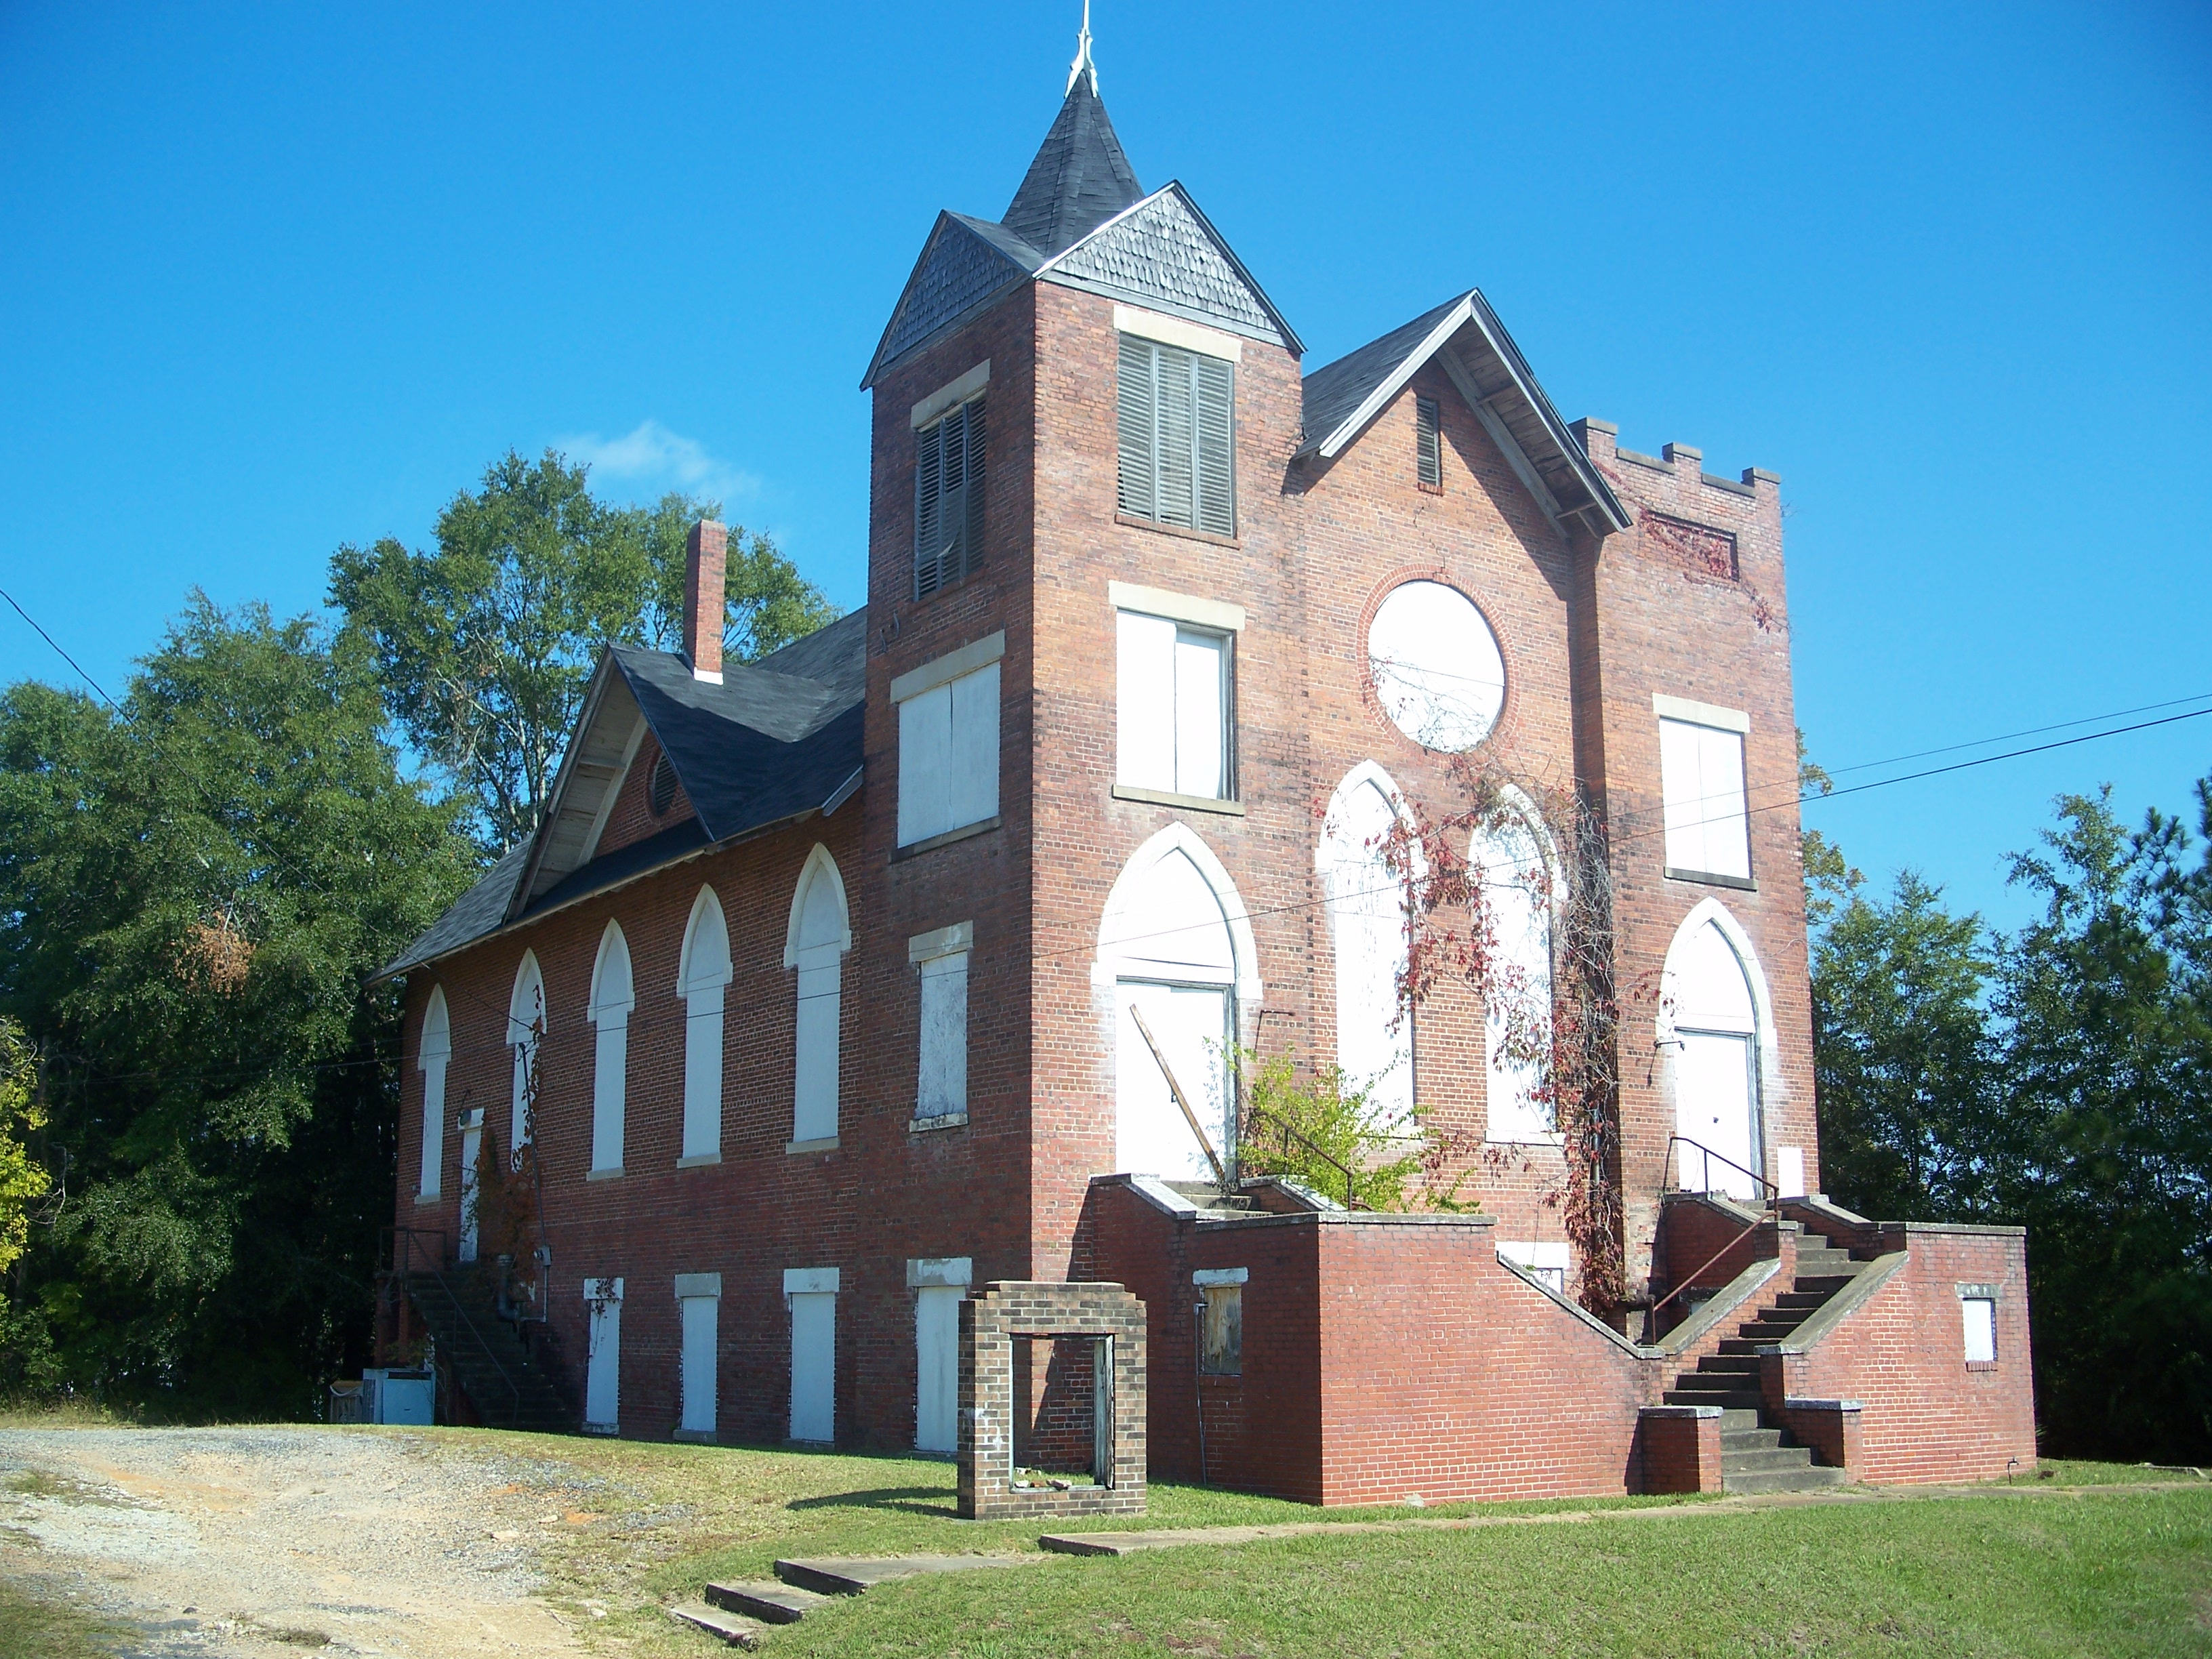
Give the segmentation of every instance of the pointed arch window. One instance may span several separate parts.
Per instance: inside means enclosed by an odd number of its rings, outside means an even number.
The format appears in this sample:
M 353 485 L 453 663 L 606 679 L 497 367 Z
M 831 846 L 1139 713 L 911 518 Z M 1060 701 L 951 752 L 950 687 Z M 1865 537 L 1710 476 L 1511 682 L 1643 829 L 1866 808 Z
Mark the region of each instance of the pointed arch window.
M 1721 907 L 1709 903 L 1692 912 L 1669 950 L 1662 978 L 1660 1046 L 1668 1057 L 1678 1136 L 1674 1178 L 1684 1191 L 1720 1191 L 1740 1199 L 1755 1199 L 1765 1167 L 1760 1103 L 1761 996 L 1753 990 L 1757 966 L 1748 940 Z
M 510 1160 L 519 1159 L 521 1148 L 534 1140 L 534 1123 L 539 1081 L 538 1054 L 547 1024 L 545 994 L 541 969 L 533 951 L 525 950 L 511 998 L 507 1041 L 513 1052 L 511 1122 L 507 1150 Z
M 1471 860 L 1481 872 L 1492 937 L 1492 975 L 1484 989 L 1486 1012 L 1486 1139 L 1494 1143 L 1523 1144 L 1556 1139 L 1556 1109 L 1540 1096 L 1546 1070 L 1541 1058 L 1553 1028 L 1553 860 L 1548 836 L 1529 818 L 1518 813 L 1479 830 L 1471 842 Z
M 626 1101 L 627 1024 L 635 1004 L 631 964 L 625 938 L 618 923 L 611 920 L 604 931 L 592 975 L 589 1016 L 596 1030 L 591 1173 L 597 1175 L 618 1173 L 623 1167 Z
M 723 911 L 711 886 L 702 886 L 692 908 L 681 949 L 677 993 L 685 1004 L 684 1108 L 679 1164 L 719 1161 L 721 1123 L 725 994 L 733 974 Z
M 418 1194 L 425 1200 L 438 1197 L 441 1192 L 442 1149 L 445 1122 L 445 1085 L 451 1052 L 449 1015 L 441 987 L 433 986 L 428 1000 L 418 1047 L 417 1066 L 422 1075 L 422 1137 Z
M 797 970 L 794 1071 L 794 1113 L 790 1151 L 826 1150 L 837 1138 L 842 1002 L 842 959 L 851 945 L 848 910 L 842 876 L 829 850 L 817 844 L 810 853 L 794 892 L 785 957 L 785 967 Z
M 1373 1121 L 1401 1122 L 1410 1115 L 1415 1098 L 1415 1054 L 1413 1012 L 1403 1006 L 1401 986 L 1409 953 L 1403 880 L 1389 867 L 1383 845 L 1399 816 L 1399 793 L 1389 776 L 1370 762 L 1349 773 L 1330 801 L 1316 862 L 1328 894 L 1328 915 L 1335 961 L 1337 1059 L 1349 1088 L 1366 1087 Z

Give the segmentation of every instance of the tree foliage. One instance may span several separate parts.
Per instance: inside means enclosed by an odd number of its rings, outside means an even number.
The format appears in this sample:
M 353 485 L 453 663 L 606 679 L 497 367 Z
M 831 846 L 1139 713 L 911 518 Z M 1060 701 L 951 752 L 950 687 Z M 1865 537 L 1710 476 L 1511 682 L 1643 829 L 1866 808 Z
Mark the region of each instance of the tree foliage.
M 2052 1449 L 2086 1455 L 2212 1462 L 2212 778 L 2198 785 L 2198 835 L 2156 811 L 2134 830 L 2117 821 L 2106 795 L 2061 797 L 2039 848 L 2014 859 L 2011 878 L 2041 899 L 2041 914 L 2008 937 L 1945 909 L 1940 892 L 1908 871 L 1882 899 L 1831 866 L 1813 961 L 1818 1096 L 1826 1185 L 1841 1203 L 1885 1218 L 2026 1224 L 2039 1411 Z
M 7 1273 L 24 1254 L 29 1231 L 29 1206 L 51 1190 L 49 1173 L 31 1157 L 27 1140 L 46 1126 L 45 1115 L 36 1097 L 37 1066 L 35 1057 L 16 1022 L 0 1016 L 0 1275 Z M 7 1297 L 0 1293 L 0 1314 L 5 1313 Z
M 456 810 L 400 777 L 368 652 L 301 619 L 279 624 L 258 606 L 227 615 L 198 596 L 114 710 L 30 681 L 0 693 L 0 1009 L 45 1043 L 49 1162 L 66 1161 L 66 1195 L 32 1238 L 0 1386 L 53 1381 L 123 1401 L 240 1414 L 304 1410 L 309 1382 L 365 1330 L 376 1227 L 389 1210 L 397 1100 L 397 996 L 362 984 L 473 878 L 475 854 L 455 829 Z
M 331 595 L 349 634 L 372 651 L 391 717 L 409 744 L 475 802 L 475 831 L 493 851 L 515 843 L 534 830 L 601 647 L 611 641 L 671 648 L 680 642 L 687 528 L 702 518 L 720 518 L 720 504 L 672 493 L 651 507 L 615 507 L 598 500 L 588 488 L 587 470 L 549 450 L 533 463 L 512 452 L 488 469 L 478 489 L 459 491 L 434 523 L 435 550 L 418 552 L 388 537 L 369 547 L 342 546 L 331 561 Z M 758 657 L 834 619 L 836 611 L 765 535 L 731 528 L 725 649 L 739 660 Z

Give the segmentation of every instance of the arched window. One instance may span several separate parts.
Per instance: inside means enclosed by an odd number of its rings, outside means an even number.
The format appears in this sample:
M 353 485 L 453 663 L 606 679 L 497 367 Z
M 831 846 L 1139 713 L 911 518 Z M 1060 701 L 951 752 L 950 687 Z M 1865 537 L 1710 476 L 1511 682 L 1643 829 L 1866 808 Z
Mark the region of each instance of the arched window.
M 1487 1139 L 1498 1143 L 1528 1143 L 1552 1139 L 1557 1129 L 1554 1106 L 1536 1097 L 1545 1070 L 1537 1056 L 1549 1039 L 1553 1006 L 1553 872 L 1549 840 L 1530 817 L 1517 813 L 1478 830 L 1470 844 L 1470 861 L 1480 874 L 1492 935 L 1492 974 L 1486 988 Z
M 711 887 L 702 886 L 692 908 L 681 949 L 677 994 L 685 1003 L 684 1117 L 679 1161 L 719 1158 L 721 1117 L 725 992 L 733 973 L 722 908 Z
M 1754 1176 L 1765 1174 L 1759 1107 L 1760 1022 L 1748 941 L 1717 903 L 1706 900 L 1679 931 L 1668 956 L 1662 986 L 1660 1044 L 1670 1056 L 1677 1133 L 1684 1140 L 1677 1148 L 1676 1176 L 1684 1190 L 1723 1192 L 1743 1200 L 1756 1196 Z
M 1330 801 L 1316 860 L 1325 886 L 1335 971 L 1338 1061 L 1349 1088 L 1367 1088 L 1372 1121 L 1399 1124 L 1409 1117 L 1414 1101 L 1415 1070 L 1413 1012 L 1401 1006 L 1401 981 L 1409 956 L 1404 881 L 1387 866 L 1383 842 L 1400 815 L 1399 792 L 1388 775 L 1370 761 L 1348 773 Z
M 596 1029 L 592 1170 L 595 1173 L 617 1172 L 623 1168 L 626 1090 L 627 1023 L 635 1005 L 631 965 L 623 932 L 611 919 L 604 931 L 592 978 L 589 1017 Z
M 786 967 L 797 969 L 793 1146 L 797 1148 L 834 1139 L 838 1133 L 839 1049 L 842 1004 L 842 958 L 852 945 L 845 891 L 836 862 L 825 848 L 817 844 L 810 853 L 794 892 L 785 956 Z
M 446 1076 L 451 1054 L 449 1017 L 441 987 L 432 987 L 418 1044 L 417 1068 L 422 1072 L 423 1088 L 419 1192 L 423 1198 L 435 1198 L 441 1194 Z
M 513 1050 L 512 1111 L 507 1151 L 510 1160 L 519 1159 L 520 1149 L 533 1139 L 536 1097 L 539 1079 L 538 1062 L 539 1048 L 546 1027 L 546 1004 L 542 974 L 533 951 L 526 950 L 520 965 L 511 1000 L 507 1042 Z
M 1230 1047 L 1239 1040 L 1239 1007 L 1256 1011 L 1261 994 L 1249 919 L 1231 880 L 1212 852 L 1186 826 L 1172 823 L 1132 855 L 1111 892 L 1103 922 L 1094 984 L 1110 987 L 1115 1002 L 1116 1170 L 1180 1178 L 1205 1178 L 1211 1170 L 1167 1084 L 1161 1060 L 1176 1077 L 1214 1150 L 1226 1159 L 1234 1143 Z M 1152 1036 L 1148 1043 L 1136 1020 L 1139 1013 Z

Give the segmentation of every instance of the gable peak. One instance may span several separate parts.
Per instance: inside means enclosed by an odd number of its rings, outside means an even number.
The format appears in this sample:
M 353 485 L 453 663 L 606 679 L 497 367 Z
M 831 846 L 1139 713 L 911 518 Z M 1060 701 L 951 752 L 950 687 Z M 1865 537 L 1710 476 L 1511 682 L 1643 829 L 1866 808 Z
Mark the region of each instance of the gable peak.
M 1145 193 L 1127 161 L 1098 94 L 1086 1 L 1085 14 L 1062 106 L 1003 218 L 1004 225 L 1047 257 L 1064 250 L 1116 215 L 1142 199 Z

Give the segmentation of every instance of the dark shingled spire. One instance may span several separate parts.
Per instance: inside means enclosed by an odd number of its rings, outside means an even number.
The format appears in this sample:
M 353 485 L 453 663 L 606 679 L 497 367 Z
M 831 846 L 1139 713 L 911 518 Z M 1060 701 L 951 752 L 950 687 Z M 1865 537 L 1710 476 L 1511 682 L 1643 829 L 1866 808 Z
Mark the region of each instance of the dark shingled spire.
M 1074 76 L 1061 108 L 1001 222 L 1047 257 L 1059 253 L 1145 196 L 1128 163 L 1097 90 L 1093 72 Z

